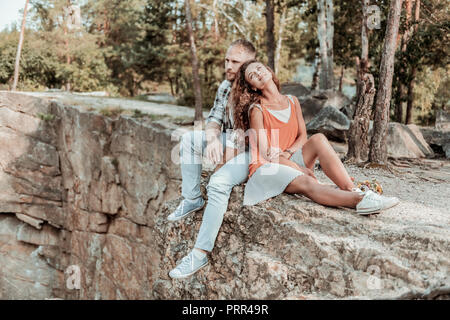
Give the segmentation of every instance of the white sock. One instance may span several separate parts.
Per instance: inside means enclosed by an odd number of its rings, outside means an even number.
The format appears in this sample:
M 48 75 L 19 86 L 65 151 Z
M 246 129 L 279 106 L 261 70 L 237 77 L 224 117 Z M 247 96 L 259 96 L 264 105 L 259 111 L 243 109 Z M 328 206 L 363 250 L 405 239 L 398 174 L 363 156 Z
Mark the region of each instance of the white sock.
M 194 247 L 193 252 L 194 256 L 198 259 L 203 259 L 206 255 L 205 253 L 195 248 Z

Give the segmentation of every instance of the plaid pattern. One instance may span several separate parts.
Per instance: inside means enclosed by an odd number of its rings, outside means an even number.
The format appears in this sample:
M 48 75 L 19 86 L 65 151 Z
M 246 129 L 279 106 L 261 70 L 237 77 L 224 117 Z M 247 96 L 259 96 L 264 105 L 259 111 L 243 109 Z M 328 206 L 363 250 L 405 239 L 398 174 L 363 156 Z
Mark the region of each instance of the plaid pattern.
M 215 122 L 223 127 L 222 131 L 224 132 L 228 129 L 233 129 L 232 124 L 230 121 L 229 116 L 226 112 L 226 106 L 228 102 L 228 98 L 231 90 L 232 83 L 228 80 L 224 80 L 220 85 L 217 91 L 215 99 L 214 104 L 206 120 L 206 124 L 211 121 Z

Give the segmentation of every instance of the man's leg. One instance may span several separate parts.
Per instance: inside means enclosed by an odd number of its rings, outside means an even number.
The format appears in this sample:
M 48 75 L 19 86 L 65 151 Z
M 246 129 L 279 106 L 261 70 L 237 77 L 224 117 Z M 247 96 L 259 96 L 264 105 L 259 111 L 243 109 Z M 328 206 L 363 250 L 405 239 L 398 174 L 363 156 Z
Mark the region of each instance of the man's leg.
M 186 199 L 194 199 L 201 196 L 200 185 L 202 166 L 202 157 L 206 144 L 205 131 L 191 131 L 184 134 L 181 139 L 180 150 L 180 163 L 182 178 L 182 196 Z
M 245 181 L 248 175 L 249 153 L 245 152 L 233 158 L 212 175 L 207 188 L 208 192 L 208 203 L 204 213 L 202 222 L 194 249 L 188 255 L 184 257 L 179 265 L 169 272 L 170 277 L 175 278 L 184 278 L 193 274 L 203 267 L 208 264 L 208 259 L 204 251 L 212 251 L 217 235 L 223 220 L 223 216 L 226 211 L 230 194 L 233 187 Z
M 249 152 L 243 152 L 229 161 L 211 176 L 207 189 L 208 193 L 208 202 L 204 213 L 202 222 L 195 246 L 195 248 L 207 251 L 212 251 L 219 230 L 222 223 L 224 214 L 227 210 L 229 198 L 233 187 L 242 183 L 247 179 L 249 172 L 248 168 L 249 164 Z
M 192 213 L 204 208 L 205 202 L 201 194 L 200 186 L 203 154 L 206 147 L 206 136 L 204 131 L 190 131 L 182 136 L 180 147 L 180 163 L 182 178 L 182 193 L 183 199 L 175 210 L 166 218 L 170 221 L 176 221 L 181 219 Z

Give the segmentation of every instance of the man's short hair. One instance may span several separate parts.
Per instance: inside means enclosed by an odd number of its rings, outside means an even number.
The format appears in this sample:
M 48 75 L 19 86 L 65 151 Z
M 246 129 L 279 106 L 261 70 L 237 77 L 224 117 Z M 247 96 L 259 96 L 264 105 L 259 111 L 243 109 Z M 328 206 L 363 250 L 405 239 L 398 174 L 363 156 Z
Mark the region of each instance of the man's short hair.
M 240 46 L 249 53 L 255 55 L 256 55 L 256 50 L 253 44 L 249 41 L 245 39 L 239 39 L 232 42 L 229 47 Z

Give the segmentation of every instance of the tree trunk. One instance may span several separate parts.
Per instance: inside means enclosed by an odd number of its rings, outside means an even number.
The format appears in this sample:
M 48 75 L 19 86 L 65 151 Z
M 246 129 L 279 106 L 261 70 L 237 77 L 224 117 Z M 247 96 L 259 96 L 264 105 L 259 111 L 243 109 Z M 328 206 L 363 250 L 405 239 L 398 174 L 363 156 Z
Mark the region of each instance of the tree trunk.
M 405 30 L 401 38 L 401 49 L 402 55 L 401 68 L 399 73 L 400 77 L 398 77 L 397 86 L 397 96 L 395 110 L 395 118 L 397 122 L 402 123 L 405 97 L 405 87 L 404 80 L 401 76 L 405 74 L 407 67 L 407 63 L 403 55 L 406 51 L 410 32 L 409 27 L 412 9 L 411 8 L 411 0 L 405 0 L 406 15 L 405 26 Z
M 412 79 L 409 83 L 408 86 L 408 91 L 407 106 L 405 123 L 410 125 L 413 121 L 412 120 L 412 115 L 414 99 L 414 94 L 413 96 L 414 90 L 414 83 L 415 85 L 414 79 L 416 75 L 416 68 L 417 67 L 413 66 L 411 71 L 411 75 Z
M 362 45 L 361 60 L 369 61 L 368 55 L 369 51 L 368 29 L 367 26 L 367 9 L 371 1 L 367 0 L 363 0 L 363 16 L 361 34 L 361 41 Z
M 69 46 L 68 27 L 69 16 L 65 16 L 64 26 L 64 30 L 66 54 L 66 62 L 69 66 L 71 63 L 70 50 Z M 71 91 L 71 84 L 69 79 L 66 84 L 66 91 Z M 67 5 L 69 8 L 71 4 L 70 0 L 67 1 Z
M 367 10 L 370 3 L 370 0 L 363 0 L 362 5 L 362 11 L 363 15 L 362 18 L 361 41 L 361 58 L 356 57 L 356 61 L 357 79 L 356 93 L 357 101 L 360 99 L 360 95 L 359 91 L 360 87 L 358 84 L 362 80 L 361 76 L 365 73 L 368 73 L 369 67 L 369 56 L 368 58 L 369 50 L 369 43 L 367 22 L 368 18 L 368 14 Z
M 68 27 L 64 26 L 65 45 L 66 53 L 66 62 L 69 66 L 71 64 L 71 60 L 70 56 L 69 47 L 68 35 L 67 28 Z M 66 84 L 66 91 L 70 91 L 71 89 L 71 84 L 69 80 L 68 80 Z
M 394 63 L 396 46 L 401 10 L 402 0 L 391 0 L 390 5 L 385 37 L 383 48 L 383 53 L 381 61 L 379 83 L 380 84 L 376 100 L 375 109 L 375 119 L 374 123 L 373 134 L 370 145 L 369 160 L 374 163 L 387 163 L 387 151 L 386 144 L 389 116 L 389 111 L 392 87 L 392 81 L 394 69 Z
M 374 78 L 369 72 L 369 60 L 368 55 L 369 49 L 367 19 L 367 8 L 369 4 L 369 0 L 363 0 L 363 10 L 362 29 L 361 33 L 362 43 L 361 60 L 356 56 L 357 82 L 357 100 L 354 118 L 349 130 L 348 139 L 348 146 L 347 161 L 359 163 L 360 162 L 367 161 L 369 149 L 369 137 L 370 119 L 375 92 Z
M 361 68 L 360 75 L 358 75 L 358 86 L 359 96 L 353 121 L 349 129 L 348 140 L 348 147 L 347 160 L 358 163 L 360 162 L 367 161 L 369 149 L 369 140 L 370 116 L 372 109 L 373 102 L 376 90 L 375 89 L 373 76 L 369 73 L 365 73 Z
M 195 121 L 200 121 L 203 119 L 202 110 L 202 95 L 200 82 L 199 75 L 199 71 L 197 54 L 194 36 L 194 33 L 192 27 L 192 19 L 190 7 L 190 0 L 185 0 L 186 18 L 190 44 L 192 59 L 192 67 L 194 87 L 195 101 Z
M 410 81 L 408 85 L 408 91 L 407 106 L 405 123 L 408 124 L 412 123 L 412 115 L 413 109 L 414 95 L 413 97 L 414 84 L 416 73 L 416 67 L 412 66 L 410 73 Z M 412 32 L 416 33 L 418 26 L 417 22 L 418 24 L 420 17 L 420 0 L 416 0 L 415 6 L 414 21 L 415 22 L 413 31 Z
M 276 47 L 275 62 L 275 70 L 279 70 L 280 61 L 281 55 L 282 42 L 284 29 L 286 21 L 286 15 L 287 9 L 288 8 L 284 7 L 280 18 L 278 34 L 278 42 Z
M 339 86 L 338 91 L 341 92 L 342 92 L 343 79 L 344 73 L 344 69 L 345 69 L 344 65 L 342 65 L 341 70 L 341 72 L 339 80 Z
M 333 23 L 333 6 L 331 0 L 318 0 L 318 33 L 321 61 L 321 65 L 319 83 L 319 87 L 321 90 L 332 89 L 334 88 L 333 61 L 333 34 L 334 30 Z
M 311 90 L 312 91 L 316 89 L 319 81 L 319 74 L 321 66 L 321 60 L 320 55 L 319 57 L 316 49 L 315 62 L 315 68 L 312 79 Z
M 20 61 L 21 53 L 24 37 L 25 28 L 27 11 L 29 0 L 26 0 L 24 11 L 21 28 L 21 32 L 20 34 L 18 47 L 16 57 L 15 65 L 14 78 L 13 82 L 12 91 L 16 91 L 18 80 L 19 75 Z
M 328 73 L 327 80 L 328 80 L 327 89 L 334 89 L 335 85 L 334 72 L 334 63 L 333 65 L 334 57 L 333 47 L 334 25 L 334 15 L 333 0 L 326 0 L 326 10 L 327 32 L 327 54 L 328 60 L 327 58 L 328 65 L 327 69 Z
M 268 66 L 275 72 L 276 72 L 275 67 L 275 47 L 274 24 L 274 7 L 273 0 L 266 0 L 266 40 L 267 46 Z
M 217 43 L 218 39 L 219 41 L 220 35 L 218 20 L 217 3 L 217 0 L 214 0 L 213 3 L 214 21 L 214 30 L 215 40 Z

